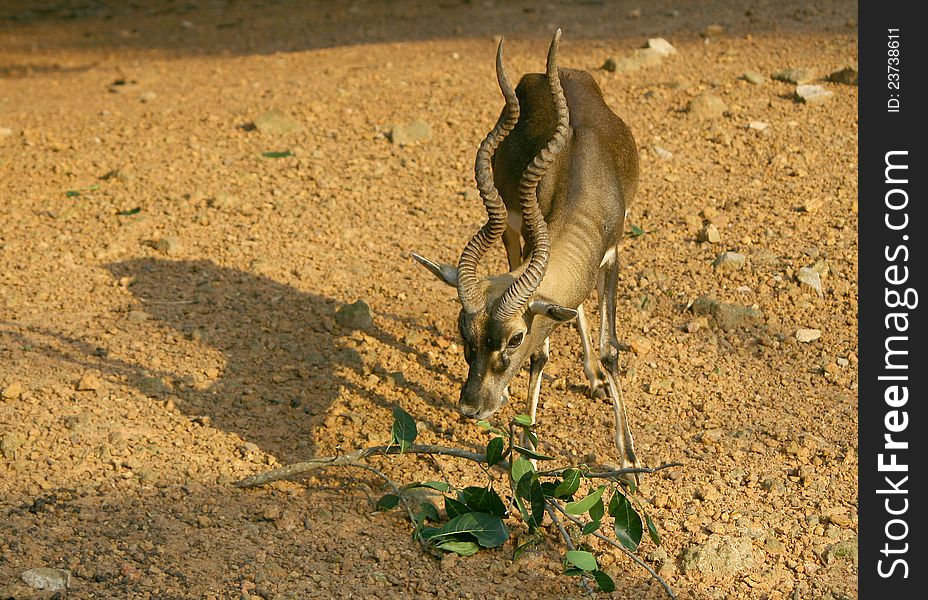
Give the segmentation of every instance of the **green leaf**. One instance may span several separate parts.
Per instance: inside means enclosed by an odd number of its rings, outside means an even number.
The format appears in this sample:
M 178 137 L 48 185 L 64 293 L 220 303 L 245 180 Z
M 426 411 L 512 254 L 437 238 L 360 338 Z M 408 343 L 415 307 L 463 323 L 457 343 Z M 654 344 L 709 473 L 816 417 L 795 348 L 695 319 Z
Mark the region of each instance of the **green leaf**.
M 589 514 L 590 518 L 594 521 L 600 521 L 604 515 L 605 511 L 603 503 L 601 497 L 589 510 Z
M 486 461 L 489 467 L 498 463 L 502 458 L 504 447 L 504 440 L 500 437 L 493 437 L 488 443 L 486 449 Z
M 79 191 L 75 190 L 69 190 L 65 192 L 66 197 L 72 198 L 74 197 L 78 197 L 82 194 Z
M 610 593 L 616 590 L 615 584 L 611 577 L 606 572 L 599 570 L 596 570 L 591 573 L 601 592 Z
M 650 516 L 645 512 L 645 516 L 648 532 L 650 537 L 652 541 L 656 546 L 660 546 L 660 540 L 659 535 L 657 529 Z
M 562 474 L 562 480 L 555 489 L 554 496 L 558 498 L 564 498 L 572 496 L 578 491 L 582 477 L 581 472 L 577 469 L 567 469 Z
M 447 492 L 451 490 L 451 485 L 445 482 L 432 481 L 425 482 L 419 483 L 414 487 L 423 487 L 433 489 L 442 492 Z
M 449 519 L 453 519 L 455 517 L 472 511 L 473 510 L 463 503 L 453 498 L 446 496 L 444 499 L 446 512 Z
M 282 158 L 291 157 L 295 155 L 289 150 L 283 151 L 271 151 L 263 152 L 261 156 L 268 158 Z
M 488 422 L 484 420 L 479 420 L 476 424 L 480 427 L 492 433 L 505 436 L 509 434 L 495 427 Z
M 631 505 L 627 498 L 617 490 L 610 502 L 610 514 L 614 519 L 616 538 L 628 549 L 634 551 L 638 548 L 643 533 L 642 522 L 640 517 Z
M 629 230 L 631 230 L 629 235 L 632 237 L 638 237 L 647 233 L 644 229 L 635 225 L 631 225 Z
M 434 522 L 440 521 L 439 513 L 435 505 L 427 501 L 420 504 L 420 511 L 415 516 L 417 521 L 421 523 L 427 520 Z
M 513 420 L 518 424 L 524 427 L 529 427 L 533 425 L 532 418 L 528 415 L 520 414 L 513 417 Z
M 545 512 L 545 497 L 537 474 L 533 474 L 524 476 L 519 482 L 517 486 L 516 493 L 517 498 L 528 500 L 531 511 L 530 517 L 525 520 L 532 531 L 541 525 Z
M 388 511 L 396 507 L 399 503 L 400 497 L 394 494 L 386 494 L 379 499 L 376 504 L 376 510 L 381 511 Z
M 569 514 L 576 515 L 580 515 L 588 511 L 596 502 L 600 500 L 605 489 L 604 485 L 598 488 L 593 492 L 581 500 L 566 504 L 565 509 Z
M 506 509 L 504 504 L 499 496 L 494 489 L 485 487 L 470 486 L 461 490 L 459 497 L 468 508 L 475 512 L 479 512 L 502 516 L 506 516 Z
M 575 567 L 567 567 L 563 573 L 568 576 L 573 576 L 582 575 L 586 573 L 586 571 L 579 569 Z
M 472 512 L 457 516 L 446 523 L 435 533 L 430 535 L 430 540 L 436 540 L 436 544 L 444 543 L 445 539 L 455 539 L 460 540 L 461 535 L 473 536 L 480 546 L 490 548 L 497 547 L 503 544 L 509 537 L 509 532 L 502 520 L 499 516 L 486 513 Z
M 534 467 L 528 459 L 520 456 L 514 459 L 511 466 L 511 477 L 514 489 L 525 473 L 534 472 Z
M 548 456 L 526 448 L 518 446 L 513 446 L 513 449 L 523 455 L 533 459 L 540 460 L 553 460 L 553 457 Z
M 402 453 L 404 451 L 411 446 L 416 438 L 417 432 L 415 420 L 399 406 L 393 409 L 394 422 L 392 428 L 392 444 L 398 444 Z
M 118 211 L 116 214 L 119 216 L 131 216 L 137 214 L 142 211 L 140 207 L 136 207 L 131 209 L 123 211 Z
M 479 546 L 477 543 L 470 541 L 464 541 L 450 540 L 436 545 L 437 548 L 450 552 L 452 552 L 464 557 L 471 556 L 479 550 Z
M 587 535 L 596 531 L 598 531 L 601 526 L 601 521 L 591 521 L 584 526 L 581 532 L 581 535 Z
M 568 563 L 586 572 L 596 571 L 598 567 L 595 557 L 590 552 L 584 551 L 573 550 L 567 552 L 565 558 Z

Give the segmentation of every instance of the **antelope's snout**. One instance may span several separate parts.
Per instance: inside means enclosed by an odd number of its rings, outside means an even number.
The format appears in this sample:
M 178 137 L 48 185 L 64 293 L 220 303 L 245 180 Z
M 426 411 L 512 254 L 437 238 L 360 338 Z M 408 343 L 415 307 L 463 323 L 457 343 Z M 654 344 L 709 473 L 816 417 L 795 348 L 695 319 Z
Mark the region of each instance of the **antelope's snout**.
M 461 414 L 466 417 L 479 420 L 486 419 L 498 410 L 508 399 L 505 386 L 489 385 L 487 381 L 473 381 L 470 376 L 462 389 L 458 409 Z

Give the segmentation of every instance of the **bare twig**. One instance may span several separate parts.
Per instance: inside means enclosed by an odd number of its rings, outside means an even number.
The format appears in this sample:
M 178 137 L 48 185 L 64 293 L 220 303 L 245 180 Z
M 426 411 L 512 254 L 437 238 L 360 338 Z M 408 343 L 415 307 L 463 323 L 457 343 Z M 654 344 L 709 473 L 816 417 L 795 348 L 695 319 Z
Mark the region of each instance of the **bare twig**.
M 569 534 L 564 527 L 562 522 L 553 509 L 550 503 L 546 499 L 545 504 L 545 508 L 552 521 L 558 529 L 569 551 L 575 550 L 575 546 Z M 586 574 L 581 574 L 581 583 L 587 593 L 594 594 L 594 591 L 590 585 Z
M 593 536 L 617 548 L 630 558 L 637 564 L 647 570 L 652 577 L 660 583 L 669 598 L 676 600 L 676 596 L 668 584 L 654 569 L 625 547 L 620 543 L 598 532 L 592 532 Z M 570 514 L 556 501 L 552 499 L 549 501 L 552 506 L 564 515 L 570 520 L 581 527 L 585 526 L 585 523 L 580 519 Z
M 684 466 L 683 463 L 675 462 L 663 464 L 657 467 L 646 467 L 626 468 L 601 472 L 588 472 L 581 469 L 582 476 L 586 478 L 602 478 L 613 479 L 626 474 L 631 474 L 644 473 L 651 474 L 672 467 Z M 566 469 L 555 469 L 539 472 L 539 475 L 548 476 L 561 476 Z

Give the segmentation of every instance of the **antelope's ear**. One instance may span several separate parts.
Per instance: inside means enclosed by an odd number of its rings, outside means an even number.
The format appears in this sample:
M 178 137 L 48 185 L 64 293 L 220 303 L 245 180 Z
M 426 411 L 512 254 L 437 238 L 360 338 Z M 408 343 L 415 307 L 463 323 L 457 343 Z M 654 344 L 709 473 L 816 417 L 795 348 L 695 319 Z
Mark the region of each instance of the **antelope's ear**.
M 579 311 L 542 300 L 536 300 L 530 303 L 529 309 L 533 314 L 546 316 L 556 321 L 561 322 L 569 321 L 577 317 Z
M 457 287 L 458 281 L 458 270 L 456 266 L 445 264 L 439 264 L 431 261 L 413 252 L 412 257 L 426 268 L 440 280 L 452 287 Z

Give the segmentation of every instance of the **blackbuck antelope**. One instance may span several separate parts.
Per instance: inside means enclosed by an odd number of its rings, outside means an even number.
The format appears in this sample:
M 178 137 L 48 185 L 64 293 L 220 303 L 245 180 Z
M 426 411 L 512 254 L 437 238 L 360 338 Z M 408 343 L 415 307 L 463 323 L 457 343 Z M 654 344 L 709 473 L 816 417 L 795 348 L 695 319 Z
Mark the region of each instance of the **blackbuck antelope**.
M 588 72 L 556 66 L 561 30 L 556 32 L 548 51 L 546 74 L 526 74 L 513 91 L 502 61 L 502 40 L 497 51 L 496 73 L 505 102 L 501 117 L 477 150 L 475 171 L 477 185 L 489 218 L 464 249 L 458 265 L 438 264 L 416 254 L 412 256 L 446 284 L 456 287 L 462 307 L 458 322 L 469 373 L 460 395 L 460 412 L 469 418 L 484 419 L 499 409 L 508 396 L 508 385 L 528 357 L 530 361 L 528 413 L 535 420 L 543 369 L 549 357 L 549 336 L 557 326 L 576 318 L 583 348 L 584 371 L 590 382 L 592 396 L 612 399 L 616 426 L 616 441 L 622 468 L 638 466 L 620 389 L 615 314 L 618 273 L 617 246 L 623 234 L 625 216 L 636 191 L 638 175 L 637 146 L 627 125 L 609 109 L 597 84 Z M 479 278 L 476 267 L 490 247 L 501 238 L 508 258 L 509 273 Z M 598 360 L 594 358 L 583 302 L 598 287 L 600 328 Z

